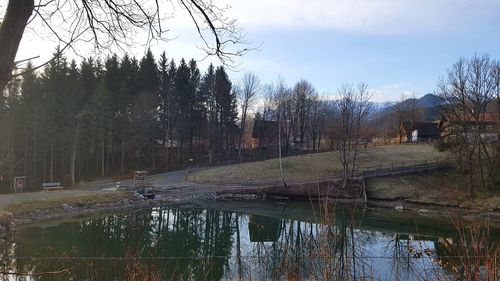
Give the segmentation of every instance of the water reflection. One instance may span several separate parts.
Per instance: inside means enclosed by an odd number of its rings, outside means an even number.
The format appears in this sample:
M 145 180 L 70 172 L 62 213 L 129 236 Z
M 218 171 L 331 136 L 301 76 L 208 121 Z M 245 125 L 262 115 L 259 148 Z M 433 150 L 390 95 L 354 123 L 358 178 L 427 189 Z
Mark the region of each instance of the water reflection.
M 455 231 L 452 223 L 446 220 L 430 219 L 413 215 L 405 216 L 382 210 L 364 210 L 356 208 L 338 206 L 333 210 L 328 211 L 303 203 L 251 202 L 240 201 L 200 204 L 196 206 L 164 207 L 127 214 L 99 217 L 52 226 L 27 228 L 17 231 L 10 241 L 1 246 L 1 271 L 14 272 L 18 275 L 3 275 L 3 280 L 347 280 L 425 280 L 448 279 L 454 267 L 453 256 L 459 256 L 460 247 L 449 246 L 472 242 Z M 499 239 L 499 230 L 490 229 L 488 243 L 481 246 L 493 250 Z
M 280 236 L 282 225 L 283 220 L 276 218 L 257 215 L 249 215 L 249 219 L 248 228 L 250 238 L 250 242 L 273 242 L 277 241 Z

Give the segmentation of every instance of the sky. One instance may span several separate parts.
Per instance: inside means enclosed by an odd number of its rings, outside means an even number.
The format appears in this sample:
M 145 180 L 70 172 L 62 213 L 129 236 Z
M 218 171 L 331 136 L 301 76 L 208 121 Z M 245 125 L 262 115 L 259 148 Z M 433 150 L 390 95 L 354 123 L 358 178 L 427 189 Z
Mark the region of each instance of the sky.
M 461 57 L 469 58 L 475 54 L 488 53 L 493 59 L 500 59 L 500 1 L 495 0 L 310 0 L 215 0 L 220 6 L 229 5 L 226 15 L 237 20 L 239 26 L 245 30 L 250 48 L 256 48 L 240 59 L 235 71 L 230 71 L 231 78 L 237 82 L 245 72 L 252 72 L 258 75 L 263 84 L 281 79 L 291 86 L 301 79 L 309 80 L 321 95 L 335 95 L 336 89 L 343 84 L 366 82 L 373 94 L 373 100 L 377 102 L 397 101 L 402 93 L 414 93 L 417 97 L 433 92 L 439 79 L 445 75 L 448 68 Z M 197 59 L 201 70 L 205 70 L 209 63 L 219 64 L 216 58 L 203 59 L 205 54 L 197 47 L 202 43 L 196 34 L 194 27 L 185 11 L 178 9 L 173 12 L 176 18 L 169 19 L 171 28 L 168 36 L 174 40 L 154 43 L 150 46 L 157 59 L 164 50 L 168 57 L 179 61 L 180 57 Z M 42 63 L 54 50 L 55 44 L 35 26 L 29 26 L 18 53 L 18 59 L 40 55 L 34 63 Z M 140 58 L 146 49 L 142 43 L 126 51 Z M 84 47 L 75 49 L 79 55 L 93 52 Z M 66 53 L 70 58 L 76 54 Z

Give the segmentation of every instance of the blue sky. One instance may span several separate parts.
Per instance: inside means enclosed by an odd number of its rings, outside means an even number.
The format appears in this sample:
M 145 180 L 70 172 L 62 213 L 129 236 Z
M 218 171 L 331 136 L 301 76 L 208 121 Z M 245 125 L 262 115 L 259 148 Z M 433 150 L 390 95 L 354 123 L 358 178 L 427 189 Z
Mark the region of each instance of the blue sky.
M 374 94 L 374 101 L 395 101 L 403 91 L 421 96 L 434 90 L 438 80 L 459 57 L 469 57 L 476 53 L 488 53 L 495 59 L 500 59 L 500 0 L 313 0 L 306 1 L 299 0 L 220 0 L 215 2 L 232 6 L 226 15 L 237 19 L 239 24 L 248 33 L 247 38 L 253 42 L 251 46 L 261 45 L 259 49 L 251 52 L 241 59 L 240 71 L 229 74 L 236 82 L 246 70 L 260 75 L 263 84 L 275 81 L 281 76 L 290 86 L 300 79 L 310 80 L 320 94 L 334 95 L 337 88 L 344 83 L 366 82 Z M 203 58 L 203 53 L 195 46 L 201 44 L 186 14 L 179 8 L 171 21 L 173 42 L 152 44 L 151 48 L 157 57 L 164 49 L 168 56 L 178 60 L 182 57 L 199 59 Z M 18 58 L 41 54 L 40 62 L 51 53 L 55 45 L 49 40 L 40 40 L 40 33 L 29 35 L 29 30 L 22 43 Z M 137 56 L 142 56 L 145 47 L 137 46 L 128 51 Z M 209 62 L 218 63 L 213 57 L 199 62 L 200 68 L 205 69 Z M 82 47 L 77 50 L 83 54 L 88 47 Z

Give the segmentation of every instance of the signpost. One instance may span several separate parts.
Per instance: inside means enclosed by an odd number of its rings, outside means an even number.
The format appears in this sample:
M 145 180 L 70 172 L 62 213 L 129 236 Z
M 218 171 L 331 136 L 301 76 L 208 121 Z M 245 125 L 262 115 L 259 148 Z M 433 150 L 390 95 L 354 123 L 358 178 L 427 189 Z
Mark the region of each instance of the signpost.
M 14 177 L 14 189 L 15 193 L 22 192 L 23 192 L 24 189 L 26 185 L 26 177 L 24 176 L 17 176 L 19 177 Z
M 145 184 L 145 176 L 147 175 L 147 171 L 134 171 L 134 185 L 137 187 L 146 185 Z

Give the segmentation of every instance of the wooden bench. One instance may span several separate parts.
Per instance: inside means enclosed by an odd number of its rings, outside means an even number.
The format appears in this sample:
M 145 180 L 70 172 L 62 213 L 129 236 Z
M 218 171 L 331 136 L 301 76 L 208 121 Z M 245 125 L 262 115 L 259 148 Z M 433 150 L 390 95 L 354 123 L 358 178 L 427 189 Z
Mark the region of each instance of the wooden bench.
M 49 183 L 42 183 L 42 187 L 44 191 L 55 190 L 60 190 L 64 189 L 60 182 L 53 182 Z

